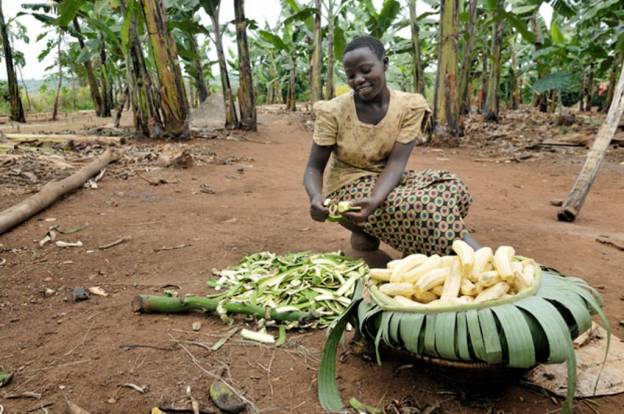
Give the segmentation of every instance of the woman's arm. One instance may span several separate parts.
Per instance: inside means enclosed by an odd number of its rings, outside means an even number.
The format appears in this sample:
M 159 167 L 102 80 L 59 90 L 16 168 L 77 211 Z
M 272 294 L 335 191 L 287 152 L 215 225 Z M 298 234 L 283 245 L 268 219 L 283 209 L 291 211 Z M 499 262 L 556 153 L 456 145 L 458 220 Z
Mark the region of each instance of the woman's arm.
M 313 219 L 317 221 L 325 221 L 329 213 L 327 208 L 323 205 L 324 199 L 322 192 L 322 183 L 324 171 L 330 156 L 333 150 L 334 146 L 320 146 L 313 142 L 304 175 L 304 185 L 310 200 L 310 214 Z
M 369 197 L 352 203 L 355 206 L 361 207 L 361 210 L 357 212 L 346 213 L 345 216 L 355 221 L 364 221 L 378 207 L 382 204 L 388 195 L 396 186 L 399 182 L 405 170 L 406 165 L 416 141 L 416 139 L 406 144 L 395 142 L 386 166 L 380 175 L 373 191 Z

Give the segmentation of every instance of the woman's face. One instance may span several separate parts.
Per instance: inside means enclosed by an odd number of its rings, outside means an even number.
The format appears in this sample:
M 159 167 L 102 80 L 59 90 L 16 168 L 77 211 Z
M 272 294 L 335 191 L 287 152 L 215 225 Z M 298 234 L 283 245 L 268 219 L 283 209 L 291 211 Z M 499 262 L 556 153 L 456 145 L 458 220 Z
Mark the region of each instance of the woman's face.
M 360 47 L 346 53 L 343 58 L 343 64 L 349 85 L 362 100 L 371 100 L 377 96 L 385 87 L 385 71 L 387 68 L 387 58 L 381 60 L 376 56 L 372 50 L 367 47 Z

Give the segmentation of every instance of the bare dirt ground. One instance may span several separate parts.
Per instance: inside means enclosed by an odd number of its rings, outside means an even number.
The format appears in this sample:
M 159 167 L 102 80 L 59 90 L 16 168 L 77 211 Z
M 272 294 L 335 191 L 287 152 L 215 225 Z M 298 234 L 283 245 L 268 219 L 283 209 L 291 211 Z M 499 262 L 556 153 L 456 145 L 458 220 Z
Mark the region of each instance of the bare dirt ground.
M 285 347 L 275 348 L 243 341 L 235 336 L 215 353 L 206 349 L 231 329 L 213 315 L 134 315 L 129 304 L 138 293 L 162 293 L 167 285 L 178 285 L 180 293 L 205 294 L 212 269 L 235 264 L 245 254 L 266 250 L 277 252 L 349 250 L 347 233 L 336 225 L 315 223 L 309 218 L 307 198 L 301 184 L 311 133 L 303 116 L 266 111 L 260 115 L 260 133 L 247 135 L 253 142 L 228 139 L 196 139 L 186 145 L 192 154 L 210 154 L 210 160 L 188 169 L 168 169 L 158 172 L 169 184 L 154 186 L 135 174 L 123 175 L 128 163 L 111 168 L 95 190 L 81 189 L 0 238 L 0 258 L 7 262 L 0 266 L 0 367 L 16 373 L 11 384 L 0 390 L 0 401 L 5 413 L 41 412 L 42 404 L 50 413 L 65 412 L 66 398 L 93 413 L 148 413 L 151 407 L 185 400 L 187 385 L 206 412 L 216 411 L 207 393 L 215 375 L 222 375 L 266 413 L 322 413 L 316 394 L 316 379 L 324 332 L 289 333 Z M 603 292 L 614 333 L 622 338 L 624 330 L 617 322 L 624 318 L 624 252 L 596 241 L 598 235 L 624 241 L 624 157 L 621 150 L 610 151 L 578 220 L 574 224 L 556 222 L 556 209 L 548 201 L 565 197 L 584 161 L 585 149 L 545 153 L 517 162 L 491 162 L 497 157 L 483 155 L 483 146 L 473 145 L 457 149 L 417 148 L 409 164 L 409 169 L 437 168 L 455 170 L 467 183 L 475 199 L 467 222 L 484 245 L 511 244 L 521 253 L 568 274 L 581 276 Z M 350 354 L 338 365 L 339 385 L 344 398 L 354 397 L 379 407 L 405 397 L 445 413 L 556 413 L 560 404 L 545 393 L 516 384 L 480 397 L 455 388 L 422 367 L 396 369 L 410 362 L 387 356 L 382 367 Z M 85 114 L 52 124 L 44 120 L 21 128 L 21 132 L 72 130 L 110 122 Z M 576 413 L 621 413 L 624 396 L 576 401 Z M 84 247 L 64 248 L 36 244 L 55 223 L 62 228 L 87 227 L 58 237 L 67 241 L 81 240 Z M 25 189 L 3 184 L 0 188 L 0 210 L 27 197 Z M 100 286 L 111 295 L 74 303 L 72 297 L 73 287 Z M 131 237 L 131 241 L 103 250 L 97 248 L 122 237 Z M 7 397 L 27 392 L 41 393 L 41 399 Z M 128 383 L 147 387 L 145 394 L 120 385 Z M 196 333 L 190 326 L 197 320 L 204 325 Z M 184 245 L 174 250 L 155 250 Z M 165 143 L 148 144 L 156 149 Z M 384 249 L 396 258 L 399 253 Z M 215 194 L 201 191 L 209 187 Z

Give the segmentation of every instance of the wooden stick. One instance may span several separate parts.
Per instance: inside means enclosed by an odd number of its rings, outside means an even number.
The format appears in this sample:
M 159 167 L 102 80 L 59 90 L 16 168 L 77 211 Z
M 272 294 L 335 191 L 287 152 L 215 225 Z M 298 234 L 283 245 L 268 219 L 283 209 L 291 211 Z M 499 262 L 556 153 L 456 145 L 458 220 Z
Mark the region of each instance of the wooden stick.
M 115 137 L 92 135 L 55 134 L 40 134 L 18 133 L 6 133 L 5 136 L 10 142 L 20 142 L 36 140 L 38 141 L 45 142 L 62 143 L 71 141 L 81 143 L 90 143 L 108 145 L 120 145 L 125 143 L 126 139 L 123 137 Z
M 600 166 L 610 142 L 614 135 L 624 111 L 624 66 L 623 66 L 605 122 L 603 123 L 589 152 L 585 163 L 572 189 L 558 212 L 558 220 L 561 221 L 571 222 L 575 220 L 595 179 Z
M 120 157 L 109 149 L 98 158 L 68 177 L 60 181 L 52 181 L 43 186 L 38 193 L 15 205 L 6 209 L 0 213 L 0 234 L 2 234 L 48 207 L 61 197 L 81 187 L 88 179 L 96 174 L 110 163 L 115 161 Z

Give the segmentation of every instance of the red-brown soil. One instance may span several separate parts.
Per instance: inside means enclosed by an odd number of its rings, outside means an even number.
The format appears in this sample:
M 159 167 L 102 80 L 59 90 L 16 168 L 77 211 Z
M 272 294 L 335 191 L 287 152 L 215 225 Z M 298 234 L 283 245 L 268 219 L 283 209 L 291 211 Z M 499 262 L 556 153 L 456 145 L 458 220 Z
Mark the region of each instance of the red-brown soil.
M 186 169 L 166 169 L 160 174 L 173 183 L 153 186 L 133 174 L 127 181 L 106 174 L 96 190 L 79 190 L 0 238 L 0 257 L 7 260 L 0 268 L 0 367 L 16 373 L 11 384 L 0 390 L 0 403 L 7 413 L 23 413 L 49 402 L 48 412 L 65 412 L 65 398 L 93 413 L 147 413 L 154 406 L 185 399 L 187 385 L 204 408 L 216 410 L 207 396 L 213 378 L 198 366 L 235 384 L 265 413 L 321 413 L 316 393 L 318 362 L 325 332 L 289 333 L 285 347 L 275 348 L 246 343 L 235 337 L 215 353 L 189 342 L 181 343 L 195 356 L 197 365 L 172 338 L 210 346 L 230 329 L 215 316 L 193 315 L 144 315 L 132 313 L 129 302 L 138 293 L 162 293 L 165 285 L 178 285 L 181 293 L 205 294 L 212 269 L 235 264 L 244 255 L 258 251 L 349 250 L 347 232 L 336 225 L 315 223 L 308 216 L 308 202 L 301 183 L 311 135 L 301 116 L 266 112 L 260 116 L 260 133 L 247 135 L 255 142 L 197 139 L 187 144 L 191 151 L 213 151 L 220 158 L 236 157 L 245 160 L 228 164 L 211 163 Z M 408 168 L 444 168 L 459 173 L 475 197 L 467 222 L 480 242 L 487 245 L 511 244 L 521 253 L 565 273 L 582 276 L 603 293 L 614 334 L 624 337 L 624 328 L 617 323 L 624 318 L 624 251 L 594 241 L 600 234 L 624 241 L 624 168 L 621 155 L 607 157 L 578 220 L 573 224 L 558 222 L 550 200 L 565 197 L 583 164 L 585 150 L 508 163 L 484 162 L 477 148 L 442 149 L 420 148 L 414 152 Z M 544 393 L 517 384 L 485 397 L 475 397 L 449 385 L 420 367 L 395 370 L 409 361 L 388 357 L 382 367 L 351 354 L 338 366 L 339 386 L 345 399 L 354 396 L 377 407 L 409 395 L 422 406 L 439 403 L 445 413 L 554 413 L 560 405 Z M 77 233 L 59 236 L 64 240 L 81 240 L 85 247 L 59 248 L 49 243 L 41 249 L 37 244 L 52 223 L 65 228 L 89 225 Z M 578 413 L 621 413 L 624 397 L 595 398 L 590 405 L 577 400 L 575 406 Z M 111 295 L 73 303 L 73 287 L 100 286 Z M 0 210 L 27 196 L 0 186 Z M 42 399 L 5 399 L 8 394 L 40 392 Z M 103 251 L 97 247 L 127 235 L 133 240 Z M 40 122 L 34 130 L 62 130 L 73 126 Z M 145 394 L 119 386 L 125 382 L 149 387 Z M 183 245 L 188 247 L 156 253 L 153 249 Z M 194 320 L 204 324 L 198 333 L 190 329 Z M 201 193 L 201 184 L 207 184 L 216 194 Z M 161 349 L 123 347 L 134 344 L 150 345 Z M 41 291 L 52 289 L 56 292 L 47 298 Z M 386 249 L 395 258 L 399 253 Z M 74 120 L 74 129 L 82 123 Z

